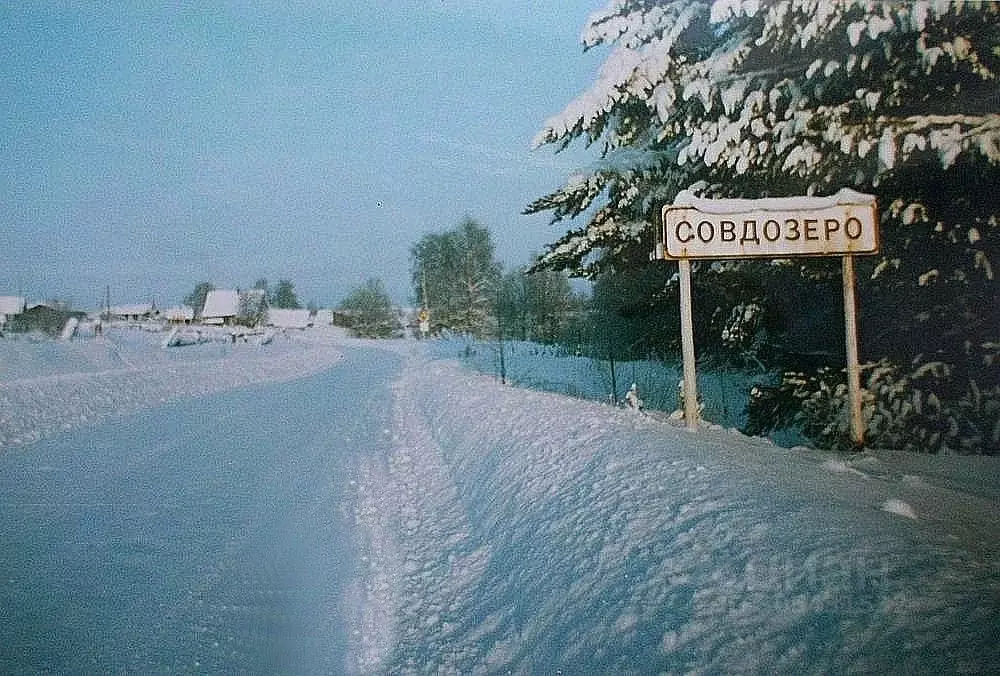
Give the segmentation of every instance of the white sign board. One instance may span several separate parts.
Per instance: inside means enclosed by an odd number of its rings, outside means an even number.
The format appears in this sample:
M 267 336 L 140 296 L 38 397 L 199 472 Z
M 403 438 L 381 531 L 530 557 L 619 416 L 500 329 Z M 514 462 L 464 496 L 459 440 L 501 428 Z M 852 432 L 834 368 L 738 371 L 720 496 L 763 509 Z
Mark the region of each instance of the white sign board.
M 685 190 L 679 193 L 673 204 L 664 206 L 662 214 L 665 251 L 667 258 L 692 259 L 781 258 L 803 256 L 868 254 L 878 252 L 876 197 L 843 188 L 834 195 L 827 197 L 807 197 L 715 200 L 699 198 Z

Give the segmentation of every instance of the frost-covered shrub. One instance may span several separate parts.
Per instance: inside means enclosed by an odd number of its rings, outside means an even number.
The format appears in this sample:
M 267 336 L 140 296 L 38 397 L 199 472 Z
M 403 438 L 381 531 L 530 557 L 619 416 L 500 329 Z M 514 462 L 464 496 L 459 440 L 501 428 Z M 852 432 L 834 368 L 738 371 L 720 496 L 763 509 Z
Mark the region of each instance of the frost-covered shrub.
M 866 367 L 863 379 L 863 414 L 866 430 L 866 444 L 873 447 L 890 448 L 932 453 L 946 452 L 1000 454 L 1000 386 L 982 387 L 974 380 L 967 380 L 964 390 L 959 389 L 949 366 L 941 362 L 922 363 L 905 370 L 884 360 Z M 842 370 L 822 369 L 814 375 L 792 372 L 785 373 L 780 385 L 751 401 L 749 418 L 757 433 L 790 425 L 797 425 L 803 434 L 819 446 L 846 450 L 852 448 L 846 379 Z
M 387 338 L 402 337 L 402 324 L 381 279 L 372 278 L 356 289 L 338 305 L 340 312 L 335 321 L 349 329 L 355 336 L 362 338 Z

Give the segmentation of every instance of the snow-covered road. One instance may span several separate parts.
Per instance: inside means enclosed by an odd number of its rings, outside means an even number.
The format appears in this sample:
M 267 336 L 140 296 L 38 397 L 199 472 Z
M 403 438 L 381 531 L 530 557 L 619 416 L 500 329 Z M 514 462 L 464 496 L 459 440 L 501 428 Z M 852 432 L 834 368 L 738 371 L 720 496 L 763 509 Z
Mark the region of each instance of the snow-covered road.
M 0 673 L 343 673 L 354 609 L 344 606 L 357 564 L 350 526 L 352 482 L 360 458 L 383 455 L 389 450 L 388 384 L 399 369 L 397 358 L 357 349 L 346 362 L 321 374 L 278 384 L 254 385 L 206 397 L 184 399 L 94 427 L 85 428 L 0 453 Z
M 257 671 L 299 673 L 831 673 L 989 672 L 1000 659 L 1000 469 L 995 458 L 938 457 L 879 452 L 848 457 L 778 446 L 723 430 L 689 433 L 678 425 L 601 404 L 504 386 L 491 377 L 474 374 L 412 342 L 361 343 L 339 339 L 332 344 L 289 346 L 267 357 L 234 352 L 195 368 L 210 393 L 193 399 L 177 376 L 157 369 L 125 396 L 135 414 L 119 420 L 96 408 L 86 420 L 58 412 L 67 405 L 52 394 L 53 381 L 15 378 L 0 391 L 42 425 L 55 413 L 68 429 L 40 432 L 25 422 L 0 455 L 0 529 L 5 541 L 0 557 L 0 670 Z M 94 371 L 91 386 L 122 374 Z M 289 381 L 299 364 L 307 364 L 304 377 Z M 250 380 L 232 381 L 231 370 Z

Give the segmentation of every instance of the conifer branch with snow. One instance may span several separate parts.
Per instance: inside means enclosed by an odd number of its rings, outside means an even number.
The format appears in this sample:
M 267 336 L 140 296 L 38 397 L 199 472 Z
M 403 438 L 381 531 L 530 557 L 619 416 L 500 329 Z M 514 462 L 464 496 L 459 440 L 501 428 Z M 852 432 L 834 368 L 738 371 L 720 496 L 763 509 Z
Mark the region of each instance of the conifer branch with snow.
M 595 149 L 595 163 L 570 177 L 563 187 L 528 204 L 527 213 L 550 212 L 554 223 L 583 219 L 538 258 L 536 268 L 564 269 L 588 277 L 634 264 L 653 242 L 660 209 L 684 189 L 712 198 L 832 194 L 845 187 L 877 195 L 881 210 L 882 253 L 863 265 L 862 296 L 880 305 L 869 325 L 869 358 L 916 364 L 943 359 L 955 366 L 947 382 L 937 381 L 957 401 L 973 390 L 1000 393 L 1000 377 L 991 346 L 1000 343 L 1000 308 L 994 271 L 1000 258 L 1000 195 L 1000 33 L 1000 3 L 985 0 L 900 2 L 888 0 L 613 0 L 590 16 L 581 38 L 584 49 L 607 48 L 609 53 L 594 84 L 544 123 L 533 143 L 564 148 L 577 141 Z M 762 262 L 729 266 L 705 266 L 704 271 L 756 270 L 766 275 Z

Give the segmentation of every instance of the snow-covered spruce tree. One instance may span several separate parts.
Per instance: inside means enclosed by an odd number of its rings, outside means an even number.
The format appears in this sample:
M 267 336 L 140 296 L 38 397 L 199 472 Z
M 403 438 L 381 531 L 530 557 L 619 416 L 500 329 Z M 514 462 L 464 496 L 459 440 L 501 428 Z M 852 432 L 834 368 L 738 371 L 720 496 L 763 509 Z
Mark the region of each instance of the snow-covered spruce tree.
M 530 204 L 528 212 L 551 211 L 554 223 L 583 216 L 587 222 L 551 245 L 536 265 L 589 275 L 624 264 L 651 244 L 660 208 L 684 188 L 708 197 L 756 197 L 832 193 L 845 186 L 879 196 L 882 254 L 862 261 L 862 357 L 884 366 L 869 369 L 869 438 L 873 444 L 996 453 L 1000 448 L 1000 319 L 996 274 L 1000 259 L 1000 3 L 986 1 L 772 0 L 616 0 L 590 17 L 582 38 L 585 49 L 606 45 L 611 50 L 595 84 L 545 124 L 535 143 L 563 148 L 577 139 L 598 146 L 599 158 L 560 189 Z M 844 426 L 840 390 L 836 388 L 828 405 L 803 408 L 829 418 L 808 424 L 829 431 L 822 439 L 835 445 Z M 764 275 L 767 263 L 696 265 L 696 277 L 748 268 Z M 799 262 L 806 282 L 832 266 Z M 818 387 L 806 395 L 796 383 L 800 397 L 824 396 Z M 929 419 L 925 405 L 932 394 L 935 412 Z

